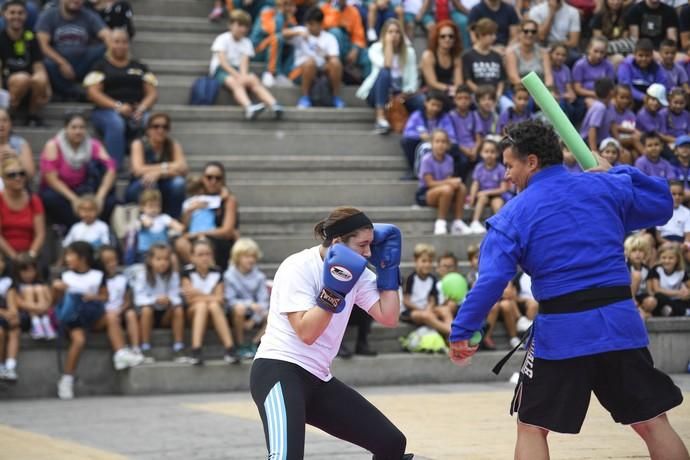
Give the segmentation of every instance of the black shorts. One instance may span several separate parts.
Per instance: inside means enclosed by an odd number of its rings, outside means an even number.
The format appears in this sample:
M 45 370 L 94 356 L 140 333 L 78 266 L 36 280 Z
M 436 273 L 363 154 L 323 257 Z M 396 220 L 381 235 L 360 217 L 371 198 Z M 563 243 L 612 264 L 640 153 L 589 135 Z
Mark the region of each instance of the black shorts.
M 428 187 L 421 187 L 419 188 L 418 188 L 415 194 L 415 199 L 416 203 L 420 206 L 427 206 L 426 196 L 427 190 L 428 192 Z
M 681 404 L 683 398 L 680 390 L 667 375 L 655 368 L 649 350 L 644 348 L 615 351 L 561 360 L 547 360 L 533 357 L 533 343 L 523 363 L 519 380 L 511 406 L 510 413 L 517 412 L 519 422 L 561 433 L 577 434 L 580 430 L 589 406 L 592 391 L 603 407 L 608 410 L 615 422 L 627 425 L 650 420 Z

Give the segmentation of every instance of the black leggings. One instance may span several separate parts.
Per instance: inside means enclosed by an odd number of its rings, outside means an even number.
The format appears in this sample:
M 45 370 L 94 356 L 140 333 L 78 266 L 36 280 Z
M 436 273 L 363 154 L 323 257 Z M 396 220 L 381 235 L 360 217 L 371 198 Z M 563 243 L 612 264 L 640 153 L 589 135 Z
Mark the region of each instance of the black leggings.
M 256 359 L 251 369 L 250 382 L 251 394 L 261 415 L 268 451 L 268 459 L 300 460 L 304 457 L 305 422 L 336 437 L 357 445 L 373 453 L 376 460 L 398 460 L 403 458 L 407 438 L 381 412 L 357 392 L 334 377 L 325 383 L 297 365 L 285 361 L 268 359 Z

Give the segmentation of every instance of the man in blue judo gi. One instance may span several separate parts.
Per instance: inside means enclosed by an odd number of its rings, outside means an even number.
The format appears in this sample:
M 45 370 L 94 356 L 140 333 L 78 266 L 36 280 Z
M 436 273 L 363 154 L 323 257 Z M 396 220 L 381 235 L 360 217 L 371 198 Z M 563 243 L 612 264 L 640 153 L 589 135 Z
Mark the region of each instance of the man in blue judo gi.
M 510 411 L 518 413 L 518 433 L 515 456 L 519 460 L 549 459 L 547 436 L 549 432 L 578 433 L 584 420 L 592 391 L 616 422 L 630 425 L 645 440 L 652 459 L 688 460 L 688 451 L 668 421 L 665 412 L 682 403 L 682 394 L 667 375 L 654 368 L 648 345 L 646 330 L 631 295 L 629 273 L 625 264 L 623 242 L 626 234 L 634 230 L 662 225 L 671 218 L 673 206 L 667 183 L 662 179 L 650 177 L 629 166 L 612 167 L 599 158 L 598 173 L 571 174 L 565 170 L 559 141 L 553 129 L 537 121 L 527 121 L 511 127 L 500 145 L 506 169 L 506 178 L 516 185 L 520 193 L 487 222 L 488 232 L 481 245 L 478 280 L 462 305 L 452 325 L 450 357 L 457 364 L 465 364 L 478 348 L 467 341 L 480 328 L 484 318 L 515 274 L 518 265 L 532 277 L 532 293 L 540 305 Z

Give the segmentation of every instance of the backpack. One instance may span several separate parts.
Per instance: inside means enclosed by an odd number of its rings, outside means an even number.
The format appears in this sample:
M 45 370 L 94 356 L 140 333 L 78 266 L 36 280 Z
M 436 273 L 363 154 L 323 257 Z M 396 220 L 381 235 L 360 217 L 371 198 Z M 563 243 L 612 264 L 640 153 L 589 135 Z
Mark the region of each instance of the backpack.
M 192 105 L 214 105 L 216 99 L 220 88 L 220 83 L 214 78 L 207 76 L 196 78 L 191 88 L 189 102 Z
M 405 337 L 399 339 L 404 350 L 411 352 L 428 353 L 447 353 L 448 349 L 444 339 L 439 332 L 426 326 L 421 326 L 413 331 Z
M 413 168 L 414 177 L 418 177 L 422 159 L 427 154 L 432 154 L 431 143 L 429 142 L 421 142 L 415 150 L 415 156 Z
M 333 92 L 327 75 L 321 72 L 315 79 L 310 90 L 309 95 L 311 102 L 314 107 L 333 107 Z

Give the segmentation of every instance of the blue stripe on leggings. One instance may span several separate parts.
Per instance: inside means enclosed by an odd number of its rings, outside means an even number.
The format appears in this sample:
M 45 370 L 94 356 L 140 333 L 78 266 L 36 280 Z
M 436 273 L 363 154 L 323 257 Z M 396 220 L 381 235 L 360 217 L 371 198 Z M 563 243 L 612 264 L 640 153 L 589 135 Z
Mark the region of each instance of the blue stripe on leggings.
M 268 458 L 272 460 L 286 460 L 287 456 L 287 420 L 285 404 L 281 385 L 278 381 L 273 387 L 265 398 L 264 405 L 268 425 L 269 445 L 269 453 Z

